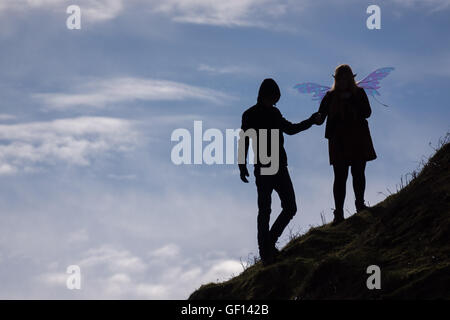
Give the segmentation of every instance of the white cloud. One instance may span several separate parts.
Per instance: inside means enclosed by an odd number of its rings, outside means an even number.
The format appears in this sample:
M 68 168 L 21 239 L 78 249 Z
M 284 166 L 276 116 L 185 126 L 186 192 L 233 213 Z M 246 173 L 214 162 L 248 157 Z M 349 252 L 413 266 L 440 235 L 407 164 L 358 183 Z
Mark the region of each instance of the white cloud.
M 38 276 L 37 279 L 38 281 L 43 283 L 48 286 L 56 286 L 58 287 L 65 286 L 67 279 L 68 275 L 62 272 L 53 272 L 51 273 L 46 273 Z
M 94 1 L 81 1 L 79 5 L 82 9 L 82 15 L 91 21 L 101 21 L 113 19 L 121 13 L 124 8 L 124 4 L 123 0 L 98 0 Z
M 70 244 L 77 243 L 81 243 L 86 242 L 89 240 L 89 236 L 87 230 L 85 229 L 82 229 L 75 231 L 68 234 L 67 239 L 68 243 L 72 243 Z
M 215 90 L 189 85 L 183 83 L 171 81 L 151 79 L 133 78 L 127 77 L 125 78 L 115 78 L 111 79 L 90 81 L 77 87 L 76 93 L 54 93 L 36 94 L 35 97 L 42 100 L 46 104 L 46 108 L 55 109 L 65 109 L 77 106 L 103 107 L 109 104 L 138 100 L 155 101 L 167 100 L 172 101 L 190 99 L 196 99 L 208 101 L 214 103 L 223 103 L 223 101 L 233 97 Z
M 197 69 L 199 71 L 205 72 L 213 74 L 258 74 L 264 72 L 259 69 L 246 66 L 231 65 L 225 66 L 213 66 L 205 64 L 200 64 Z
M 260 0 L 233 0 L 223 1 L 201 0 L 165 0 L 160 2 L 152 9 L 156 12 L 160 12 L 169 15 L 173 21 L 200 24 L 214 25 L 232 27 L 236 26 L 243 27 L 263 27 L 267 25 L 267 19 L 281 16 L 288 11 L 288 1 Z
M 120 283 L 130 283 L 131 279 L 127 274 L 123 273 L 117 273 L 110 277 L 109 279 L 111 282 Z
M 108 174 L 108 178 L 115 180 L 123 181 L 124 180 L 135 180 L 137 178 L 136 174 L 118 174 L 110 173 L 112 174 Z
M 266 27 L 270 25 L 269 20 L 274 20 L 290 11 L 297 10 L 305 5 L 305 1 L 299 3 L 291 0 L 230 0 L 226 1 L 204 0 L 155 0 L 151 1 L 141 0 L 128 1 L 120 0 L 80 0 L 75 3 L 80 6 L 83 19 L 92 22 L 98 22 L 107 21 L 115 18 L 124 12 L 126 5 L 141 10 L 147 9 L 157 14 L 163 14 L 169 17 L 172 21 L 186 23 L 214 25 L 230 27 Z M 25 11 L 33 9 L 39 9 L 52 10 L 56 13 L 65 12 L 65 8 L 73 3 L 69 1 L 53 0 L 0 0 L 0 12 L 8 10 Z
M 219 261 L 211 266 L 209 270 L 204 275 L 202 280 L 205 282 L 218 281 L 216 280 L 223 281 L 226 277 L 230 277 L 232 275 L 237 275 L 243 271 L 242 264 L 238 261 L 229 259 L 227 260 Z
M 134 290 L 135 294 L 139 297 L 149 299 L 169 299 L 169 295 L 167 286 L 162 285 L 144 284 L 138 284 Z
M 153 251 L 150 255 L 155 258 L 173 258 L 178 256 L 180 252 L 180 251 L 179 247 L 175 244 L 169 244 L 164 246 Z
M 125 273 L 117 273 L 110 277 L 106 280 L 105 288 L 104 290 L 106 295 L 110 297 L 120 297 L 124 290 L 124 287 L 129 286 L 130 282 L 131 284 L 131 279 L 129 275 Z
M 17 172 L 17 168 L 11 165 L 12 164 L 4 163 L 0 163 L 0 176 L 2 175 L 6 175 L 15 174 Z
M 97 267 L 106 268 L 111 271 L 125 273 L 132 272 L 140 272 L 145 271 L 147 267 L 140 257 L 134 255 L 126 250 L 121 250 L 117 249 L 112 246 L 105 245 L 100 247 L 91 249 L 87 251 L 84 258 L 79 263 L 80 268 L 88 268 Z
M 393 0 L 397 3 L 404 6 L 411 8 L 425 7 L 432 8 L 432 12 L 444 10 L 450 7 L 450 0 Z
M 178 256 L 179 247 L 173 244 L 168 244 L 153 252 L 159 255 L 173 254 L 177 255 L 177 261 L 168 260 L 157 268 L 151 267 L 151 263 L 144 258 L 132 253 L 125 249 L 118 249 L 111 245 L 105 245 L 88 250 L 77 263 L 80 267 L 83 286 L 82 294 L 84 298 L 121 299 L 184 299 L 199 286 L 206 283 L 227 280 L 233 275 L 237 275 L 244 270 L 240 262 L 232 259 L 209 259 L 200 261 Z M 61 290 L 66 290 L 65 285 L 68 275 L 61 271 L 57 272 L 53 266 L 51 271 L 40 274 L 35 277 L 41 284 L 53 288 L 57 287 Z
M 268 19 L 280 16 L 287 12 L 288 3 L 292 1 L 258 0 L 231 0 L 225 1 L 203 0 L 152 0 L 154 1 L 140 0 L 127 1 L 121 0 L 79 0 L 75 4 L 80 6 L 83 21 L 95 23 L 107 21 L 114 19 L 122 14 L 128 7 L 142 11 L 146 9 L 158 14 L 163 14 L 169 17 L 172 21 L 177 22 L 200 24 L 217 25 L 230 27 L 237 26 L 243 26 L 264 27 L 268 25 Z M 66 7 L 74 3 L 70 1 L 54 0 L 0 0 L 0 13 L 9 11 L 24 12 L 40 9 L 53 12 L 55 14 L 65 13 Z
M 184 299 L 197 288 L 204 284 L 219 281 L 225 281 L 229 279 L 233 276 L 237 276 L 243 271 L 243 267 L 239 261 L 231 259 L 212 259 L 214 260 L 196 261 L 195 264 L 191 261 L 180 261 L 174 266 L 168 263 L 162 274 L 160 274 L 158 278 L 159 280 L 158 285 L 162 286 L 167 296 L 177 299 Z
M 9 174 L 24 170 L 30 171 L 39 164 L 53 164 L 60 162 L 73 165 L 84 166 L 89 165 L 91 159 L 111 151 L 126 152 L 138 144 L 138 134 L 132 121 L 113 118 L 101 117 L 79 117 L 75 118 L 58 119 L 50 121 L 0 125 L 0 170 L 0 174 Z
M 212 260 L 200 262 L 197 261 L 197 265 L 193 265 L 192 261 L 182 260 L 178 261 L 176 265 L 172 263 L 168 263 L 162 267 L 157 275 L 153 275 L 157 280 L 153 282 L 144 281 L 144 282 L 133 281 L 122 287 L 121 295 L 125 297 L 153 299 L 185 299 L 197 288 L 201 285 L 212 282 L 228 280 L 231 276 L 240 274 L 243 270 L 242 266 L 239 261 L 228 259 L 223 260 Z
M 5 120 L 11 120 L 17 118 L 13 115 L 9 114 L 0 114 L 0 121 Z
M 61 13 L 65 14 L 65 9 L 70 5 L 75 4 L 80 6 L 83 21 L 96 22 L 104 21 L 116 18 L 124 9 L 124 0 L 79 0 L 73 3 L 73 1 L 55 0 L 0 0 L 0 12 L 9 10 L 18 11 L 29 11 L 35 9 L 39 9 L 52 10 L 56 13 L 61 14 Z

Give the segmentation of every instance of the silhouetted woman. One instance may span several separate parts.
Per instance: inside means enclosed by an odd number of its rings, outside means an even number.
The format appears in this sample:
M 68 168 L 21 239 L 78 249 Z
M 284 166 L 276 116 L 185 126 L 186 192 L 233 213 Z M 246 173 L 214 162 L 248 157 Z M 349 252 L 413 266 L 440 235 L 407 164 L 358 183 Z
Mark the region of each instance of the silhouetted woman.
M 329 159 L 334 171 L 334 180 L 333 191 L 335 203 L 334 219 L 333 223 L 336 224 L 344 220 L 344 214 L 343 210 L 346 191 L 346 183 L 350 166 L 353 179 L 353 187 L 356 199 L 355 204 L 357 212 L 367 209 L 364 199 L 364 195 L 366 182 L 365 173 L 366 162 L 377 158 L 372 142 L 367 119 L 371 114 L 371 108 L 365 91 L 356 84 L 353 73 L 349 65 L 339 65 L 335 71 L 333 88 L 323 97 L 319 110 L 321 116 L 320 125 L 327 119 L 325 135 L 329 143 Z

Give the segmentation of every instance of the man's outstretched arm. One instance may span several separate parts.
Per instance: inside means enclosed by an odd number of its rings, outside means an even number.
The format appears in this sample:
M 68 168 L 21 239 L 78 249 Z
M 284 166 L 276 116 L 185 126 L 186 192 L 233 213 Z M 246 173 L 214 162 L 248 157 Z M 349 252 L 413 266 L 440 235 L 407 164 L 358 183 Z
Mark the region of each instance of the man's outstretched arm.
M 317 112 L 313 114 L 312 113 L 311 117 L 299 123 L 292 123 L 284 118 L 280 113 L 281 119 L 280 130 L 285 133 L 289 135 L 297 134 L 298 133 L 305 130 L 309 129 L 312 125 L 317 123 L 319 119 L 320 115 Z

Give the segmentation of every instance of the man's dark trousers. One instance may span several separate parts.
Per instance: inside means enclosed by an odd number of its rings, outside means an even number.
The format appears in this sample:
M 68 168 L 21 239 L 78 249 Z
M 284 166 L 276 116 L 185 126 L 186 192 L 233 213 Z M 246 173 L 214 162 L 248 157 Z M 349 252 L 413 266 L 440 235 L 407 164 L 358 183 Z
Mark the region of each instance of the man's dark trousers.
M 261 258 L 264 258 L 271 254 L 271 250 L 275 247 L 275 244 L 285 228 L 296 213 L 297 209 L 294 189 L 289 174 L 287 166 L 281 166 L 276 174 L 272 175 L 261 175 L 260 170 L 260 166 L 256 166 L 254 171 L 258 196 L 258 208 L 259 208 L 257 220 L 258 230 L 258 244 Z M 271 197 L 273 189 L 278 193 L 281 203 L 282 210 L 270 229 L 269 228 L 271 209 Z

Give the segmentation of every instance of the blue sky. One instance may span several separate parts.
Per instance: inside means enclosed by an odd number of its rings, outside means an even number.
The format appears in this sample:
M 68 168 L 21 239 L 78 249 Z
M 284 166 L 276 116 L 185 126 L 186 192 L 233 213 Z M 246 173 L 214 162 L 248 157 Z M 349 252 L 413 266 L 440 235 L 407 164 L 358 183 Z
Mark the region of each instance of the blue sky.
M 60 1 L 56 0 L 0 0 L 0 268 L 0 298 L 178 298 L 183 299 L 202 283 L 227 279 L 243 270 L 240 261 L 256 254 L 256 189 L 252 179 L 249 185 L 240 182 L 236 165 L 174 165 L 170 159 L 172 131 L 178 128 L 193 130 L 193 120 L 203 120 L 203 128 L 239 128 L 242 111 L 255 103 L 258 88 L 263 78 L 272 77 L 279 83 L 282 93 L 278 106 L 287 119 L 296 122 L 308 117 L 319 107 L 310 97 L 298 93 L 292 88 L 296 83 L 309 81 L 331 86 L 331 75 L 338 64 L 349 63 L 360 79 L 379 67 L 392 66 L 396 70 L 382 82 L 380 100 L 391 107 L 386 108 L 371 100 L 373 112 L 370 126 L 378 159 L 367 166 L 367 199 L 370 205 L 382 201 L 389 192 L 395 190 L 401 176 L 417 167 L 420 160 L 433 152 L 428 143 L 435 143 L 449 131 L 450 44 L 448 40 L 450 5 L 449 0 L 335 1 L 313 1 L 235 0 L 231 1 L 181 0 L 99 0 Z M 289 166 L 297 196 L 299 211 L 290 224 L 292 232 L 306 232 L 310 226 L 321 224 L 321 211 L 329 222 L 332 218 L 332 171 L 329 164 L 323 125 L 286 139 Z M 67 30 L 65 23 L 68 4 L 78 4 L 82 11 L 82 30 Z M 67 265 L 81 266 L 82 290 L 68 290 L 65 285 Z M 368 30 L 366 9 L 372 3 L 381 7 L 381 30 Z M 346 204 L 347 216 L 354 212 L 350 182 Z M 284 245 L 290 236 L 287 229 L 278 246 Z M 273 212 L 278 214 L 279 202 L 275 195 Z

